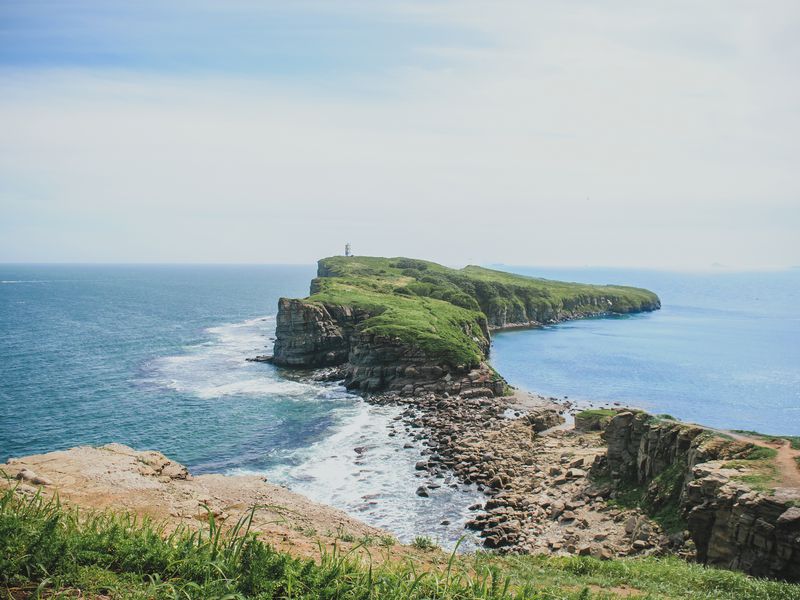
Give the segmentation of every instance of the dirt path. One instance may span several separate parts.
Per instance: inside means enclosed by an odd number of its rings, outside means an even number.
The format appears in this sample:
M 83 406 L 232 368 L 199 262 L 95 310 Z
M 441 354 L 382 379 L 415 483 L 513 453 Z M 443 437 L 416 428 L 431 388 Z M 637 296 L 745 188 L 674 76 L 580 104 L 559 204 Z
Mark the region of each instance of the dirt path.
M 783 487 L 795 487 L 800 488 L 800 468 L 796 459 L 800 456 L 800 451 L 791 448 L 790 442 L 785 439 L 780 447 L 777 447 L 778 453 L 776 460 L 781 476 Z
M 800 467 L 795 459 L 800 456 L 800 450 L 793 449 L 789 441 L 785 439 L 778 439 L 776 436 L 776 441 L 772 441 L 760 438 L 729 431 L 721 431 L 719 432 L 730 436 L 737 440 L 751 443 L 759 446 L 771 448 L 777 450 L 777 455 L 775 459 L 775 463 L 778 469 L 779 475 L 778 487 L 785 488 L 796 488 L 800 489 Z

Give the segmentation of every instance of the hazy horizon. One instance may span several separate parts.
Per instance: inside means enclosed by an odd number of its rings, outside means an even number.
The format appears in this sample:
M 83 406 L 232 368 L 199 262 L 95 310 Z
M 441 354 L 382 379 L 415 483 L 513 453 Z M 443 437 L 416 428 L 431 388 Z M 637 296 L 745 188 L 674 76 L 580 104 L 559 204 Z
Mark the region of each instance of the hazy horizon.
M 699 265 L 695 267 L 668 267 L 630 266 L 606 264 L 576 264 L 570 265 L 523 263 L 507 263 L 465 262 L 457 263 L 435 260 L 429 257 L 419 256 L 404 256 L 404 258 L 412 258 L 433 261 L 448 267 L 458 269 L 471 265 L 475 265 L 490 269 L 507 270 L 516 268 L 554 270 L 561 269 L 568 271 L 595 270 L 643 271 L 685 273 L 716 273 L 720 274 L 782 272 L 787 271 L 800 270 L 800 265 L 749 267 L 739 267 L 728 265 L 714 264 L 706 266 Z M 299 267 L 301 266 L 316 267 L 317 260 L 302 262 L 145 262 L 129 261 L 125 262 L 97 261 L 85 261 L 81 262 L 71 261 L 0 261 L 0 266 L 81 266 L 160 267 L 178 267 L 187 266 L 207 267 L 228 266 L 232 267 L 243 266 Z M 399 254 L 388 258 L 400 258 Z M 336 255 L 331 254 L 319 259 Z
M 800 4 L 775 0 L 757 5 L 724 2 L 624 5 L 607 0 L 591 3 L 384 2 L 214 2 L 136 3 L 84 0 L 68 3 L 8 1 L 0 6 L 0 263 L 129 263 L 310 264 L 352 242 L 356 254 L 419 257 L 446 264 L 496 264 L 689 270 L 789 268 L 800 264 L 800 178 L 796 175 L 800 144 Z

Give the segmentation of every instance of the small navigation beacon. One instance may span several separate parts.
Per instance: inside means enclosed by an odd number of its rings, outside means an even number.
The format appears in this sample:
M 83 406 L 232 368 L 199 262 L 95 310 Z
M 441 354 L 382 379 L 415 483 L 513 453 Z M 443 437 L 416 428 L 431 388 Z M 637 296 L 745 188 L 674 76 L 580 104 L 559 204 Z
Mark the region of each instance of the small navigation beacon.
M 347 257 L 351 257 L 352 255 L 351 245 L 349 242 L 345 244 L 345 256 Z

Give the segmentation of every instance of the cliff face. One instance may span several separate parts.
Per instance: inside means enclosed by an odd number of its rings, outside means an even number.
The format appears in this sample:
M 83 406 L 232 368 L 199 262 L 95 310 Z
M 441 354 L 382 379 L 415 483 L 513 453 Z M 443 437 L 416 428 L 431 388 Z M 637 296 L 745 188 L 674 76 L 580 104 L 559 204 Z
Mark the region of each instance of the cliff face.
M 292 367 L 311 368 L 340 365 L 348 360 L 351 338 L 357 324 L 370 315 L 346 306 L 329 306 L 307 302 L 297 299 L 280 298 L 279 302 L 273 362 L 278 365 Z
M 677 502 L 700 562 L 719 567 L 741 570 L 753 575 L 800 581 L 800 508 L 792 506 L 792 502 L 765 495 L 731 479 L 733 472 L 725 467 L 725 460 L 744 456 L 753 449 L 751 445 L 724 439 L 700 428 L 671 421 L 657 420 L 644 413 L 622 412 L 609 420 L 604 432 L 608 447 L 605 464 L 597 464 L 601 471 L 606 471 L 620 485 L 632 483 L 647 486 L 646 499 L 655 510 L 671 502 Z
M 756 576 L 779 578 L 795 582 L 800 581 L 800 509 L 731 481 L 719 472 L 718 465 L 706 463 L 692 468 L 692 479 L 686 486 L 683 499 L 690 531 L 697 548 L 698 560 L 709 565 L 740 570 Z
M 490 328 L 496 330 L 523 327 L 533 327 L 592 316 L 604 316 L 656 310 L 660 308 L 660 300 L 644 300 L 635 304 L 621 302 L 619 298 L 611 296 L 596 296 L 580 295 L 556 302 L 543 300 L 535 297 L 531 298 L 523 292 L 515 295 L 513 301 L 491 299 L 484 301 L 478 296 L 478 301 L 482 311 L 486 314 Z
M 371 316 L 369 312 L 350 307 L 315 303 L 303 300 L 282 298 L 279 303 L 273 361 L 275 365 L 298 368 L 314 368 L 345 365 L 345 385 L 367 392 L 385 390 L 395 390 L 410 394 L 433 391 L 443 393 L 503 395 L 505 383 L 484 364 L 476 368 L 461 367 L 438 362 L 419 349 L 407 344 L 396 338 L 360 332 L 356 326 Z
M 310 295 L 307 299 L 280 299 L 273 362 L 280 366 L 300 368 L 344 366 L 346 385 L 366 391 L 399 390 L 405 393 L 436 392 L 503 394 L 506 383 L 485 363 L 489 351 L 490 329 L 540 325 L 583 316 L 657 309 L 661 305 L 656 295 L 646 290 L 613 286 L 596 286 L 541 280 L 475 267 L 456 270 L 424 261 L 370 257 L 335 257 L 319 261 L 317 278 L 312 281 Z

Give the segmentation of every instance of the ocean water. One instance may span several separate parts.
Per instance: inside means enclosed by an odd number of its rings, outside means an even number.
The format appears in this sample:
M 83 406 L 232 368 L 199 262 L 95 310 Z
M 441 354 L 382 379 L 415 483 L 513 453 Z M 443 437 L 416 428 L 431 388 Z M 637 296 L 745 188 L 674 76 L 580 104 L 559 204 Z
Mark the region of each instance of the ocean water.
M 662 303 L 661 311 L 615 318 L 586 319 L 533 330 L 501 332 L 494 336 L 490 360 L 512 385 L 552 396 L 599 403 L 619 402 L 693 422 L 729 429 L 747 429 L 786 435 L 800 435 L 800 269 L 762 272 L 726 272 L 684 273 L 615 269 L 551 269 L 507 266 L 503 269 L 540 277 L 599 284 L 614 283 L 644 287 L 659 293 Z
M 257 473 L 314 499 L 343 509 L 369 523 L 392 530 L 402 541 L 426 533 L 451 546 L 461 534 L 467 508 L 481 497 L 474 489 L 441 487 L 427 500 L 413 494 L 422 482 L 414 468 L 422 450 L 396 422 L 397 408 L 370 406 L 338 385 L 315 383 L 267 364 L 244 360 L 272 348 L 278 297 L 306 295 L 314 266 L 174 266 L 0 265 L 0 459 L 88 444 L 119 442 L 141 449 L 154 448 L 187 465 L 193 473 Z M 491 361 L 513 384 L 551 395 L 598 401 L 620 401 L 706 424 L 800 434 L 800 321 L 795 310 L 800 292 L 800 272 L 695 275 L 638 271 L 514 269 L 527 274 L 598 283 L 611 282 L 645 286 L 659 293 L 665 307 L 659 312 L 622 318 L 585 320 L 542 329 L 496 334 Z
M 422 481 L 414 467 L 422 449 L 396 422 L 397 408 L 370 406 L 338 385 L 309 382 L 298 374 L 244 359 L 271 351 L 279 296 L 306 296 L 315 266 L 97 266 L 1 265 L 0 270 L 0 463 L 8 458 L 87 444 L 96 445 L 116 441 L 141 449 L 157 449 L 188 466 L 192 473 L 260 474 L 320 502 L 336 506 L 370 524 L 388 529 L 405 542 L 424 532 L 450 547 L 462 534 L 467 507 L 481 498 L 472 487 L 440 488 L 427 500 L 414 495 Z

